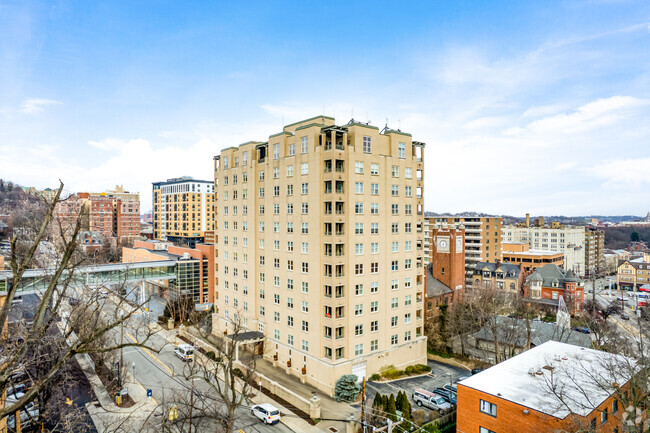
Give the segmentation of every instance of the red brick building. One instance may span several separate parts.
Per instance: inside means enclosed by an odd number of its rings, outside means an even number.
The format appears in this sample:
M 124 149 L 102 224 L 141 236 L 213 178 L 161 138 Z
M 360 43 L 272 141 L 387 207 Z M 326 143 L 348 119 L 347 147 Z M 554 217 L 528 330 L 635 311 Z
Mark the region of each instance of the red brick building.
M 75 223 L 82 209 L 87 209 L 87 214 L 82 224 L 82 229 L 97 233 L 106 239 L 114 238 L 120 243 L 140 236 L 140 206 L 138 194 L 134 194 L 118 190 L 117 192 L 101 193 L 97 194 L 84 192 L 79 193 L 57 203 L 56 212 L 58 217 L 68 225 Z
M 526 278 L 524 285 L 524 296 L 532 301 L 543 305 L 547 305 L 553 308 L 557 308 L 559 302 L 559 298 L 563 297 L 569 313 L 573 314 L 582 310 L 584 302 L 584 283 L 570 270 L 564 271 L 556 265 L 552 264 L 549 264 L 537 269 Z
M 443 224 L 430 227 L 430 261 L 425 276 L 427 290 L 426 294 L 427 302 L 426 306 L 427 316 L 435 315 L 440 305 L 450 305 L 454 302 L 461 301 L 464 295 L 465 283 L 465 271 L 464 230 L 463 226 L 450 226 Z
M 614 433 L 622 431 L 622 420 L 626 418 L 625 407 L 629 406 L 628 394 L 630 373 L 625 380 L 627 369 L 615 367 L 628 365 L 630 360 L 618 355 L 554 341 L 548 341 L 458 383 L 457 406 L 457 433 L 482 433 L 565 432 L 585 431 Z

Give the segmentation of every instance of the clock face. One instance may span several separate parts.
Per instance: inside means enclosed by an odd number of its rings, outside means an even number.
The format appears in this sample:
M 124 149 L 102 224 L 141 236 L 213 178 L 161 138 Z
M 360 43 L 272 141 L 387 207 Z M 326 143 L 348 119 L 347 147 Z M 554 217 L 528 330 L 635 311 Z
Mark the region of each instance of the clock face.
M 448 245 L 446 240 L 441 240 L 440 243 L 440 247 L 444 249 L 445 247 L 446 249 Z

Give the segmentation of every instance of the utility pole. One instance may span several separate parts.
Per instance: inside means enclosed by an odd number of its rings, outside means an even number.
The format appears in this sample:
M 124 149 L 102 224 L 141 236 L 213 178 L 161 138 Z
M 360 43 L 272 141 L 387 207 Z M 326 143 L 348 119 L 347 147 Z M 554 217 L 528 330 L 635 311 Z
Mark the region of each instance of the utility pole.
M 120 344 L 120 362 L 118 368 L 118 382 L 121 393 L 123 386 L 121 378 L 121 369 L 123 365 L 123 332 L 124 334 L 123 325 L 123 312 L 120 310 L 121 339 Z
M 194 401 L 193 402 L 194 392 L 194 382 L 193 377 L 190 377 L 191 386 L 190 389 L 190 396 L 189 417 L 189 424 L 188 433 L 192 433 L 192 413 Z
M 366 433 L 365 411 L 366 409 L 366 380 L 365 375 L 362 380 L 362 397 L 361 416 L 361 420 L 363 431 L 365 433 Z

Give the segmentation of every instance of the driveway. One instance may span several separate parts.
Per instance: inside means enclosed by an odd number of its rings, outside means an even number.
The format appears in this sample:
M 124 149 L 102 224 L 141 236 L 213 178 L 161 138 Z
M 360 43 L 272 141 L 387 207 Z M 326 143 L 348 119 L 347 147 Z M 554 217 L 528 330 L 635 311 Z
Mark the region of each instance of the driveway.
M 366 395 L 369 402 L 373 399 L 376 393 L 380 393 L 385 395 L 396 394 L 400 391 L 404 391 L 410 399 L 412 392 L 415 388 L 421 388 L 432 391 L 433 389 L 456 382 L 459 377 L 471 374 L 467 370 L 457 367 L 452 366 L 435 361 L 429 359 L 428 364 L 432 369 L 431 374 L 424 376 L 413 377 L 395 380 L 390 382 L 376 382 L 368 381 L 366 385 Z

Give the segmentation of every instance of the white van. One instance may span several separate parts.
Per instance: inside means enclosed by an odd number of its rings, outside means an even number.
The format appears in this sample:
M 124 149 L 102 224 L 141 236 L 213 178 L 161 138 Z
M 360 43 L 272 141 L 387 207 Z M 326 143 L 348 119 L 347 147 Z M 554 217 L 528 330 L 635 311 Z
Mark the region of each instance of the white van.
M 424 406 L 432 410 L 437 410 L 441 415 L 452 410 L 452 405 L 448 402 L 441 396 L 437 394 L 418 388 L 413 391 L 412 398 L 416 403 L 420 407 Z
M 174 352 L 181 360 L 186 361 L 192 361 L 194 356 L 194 348 L 192 345 L 188 344 L 180 344 L 175 347 Z

